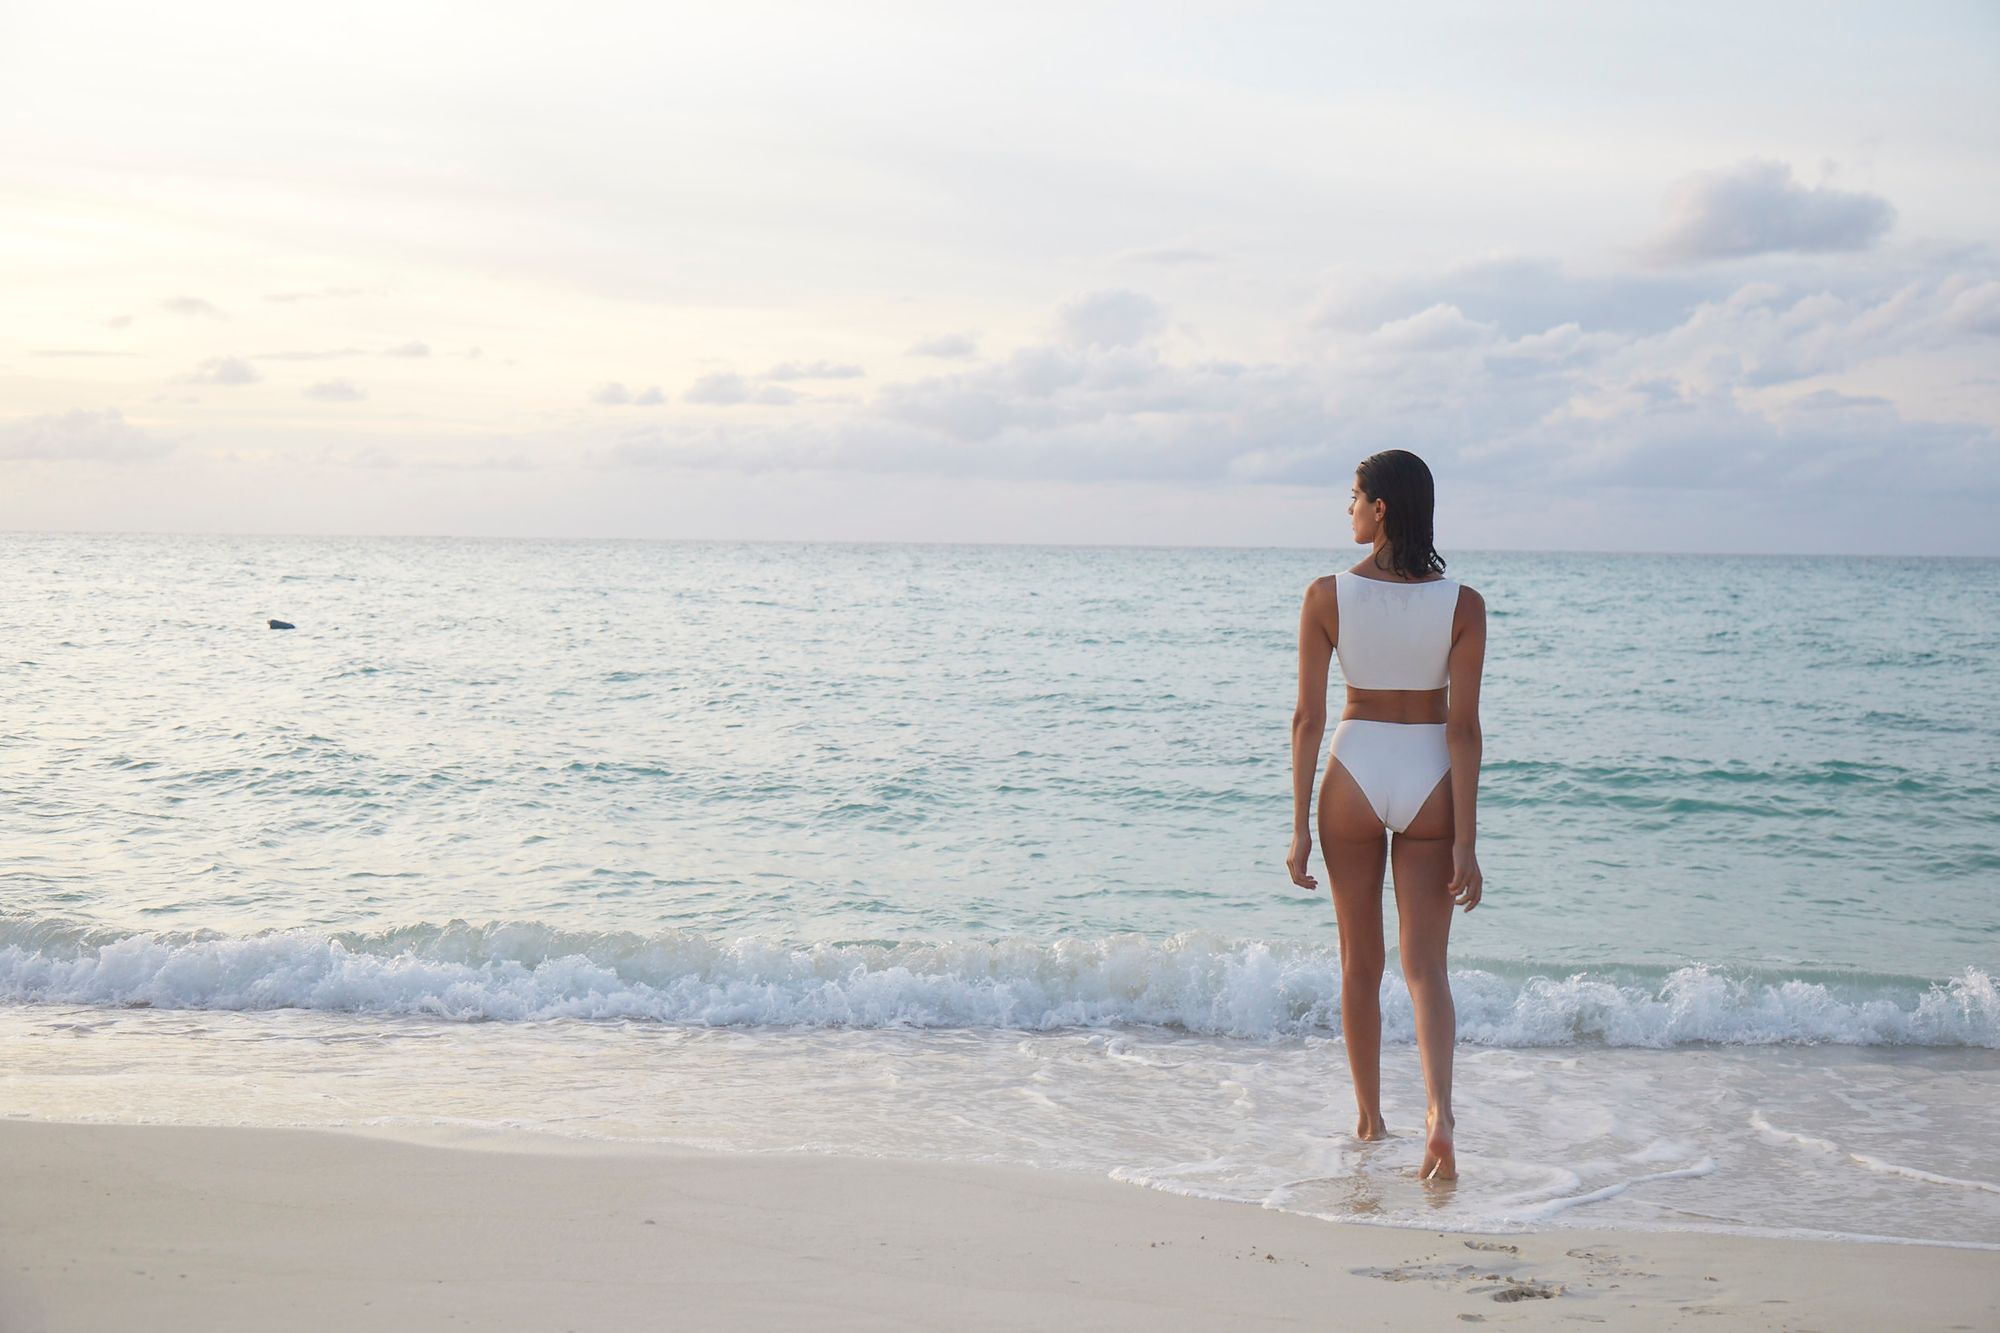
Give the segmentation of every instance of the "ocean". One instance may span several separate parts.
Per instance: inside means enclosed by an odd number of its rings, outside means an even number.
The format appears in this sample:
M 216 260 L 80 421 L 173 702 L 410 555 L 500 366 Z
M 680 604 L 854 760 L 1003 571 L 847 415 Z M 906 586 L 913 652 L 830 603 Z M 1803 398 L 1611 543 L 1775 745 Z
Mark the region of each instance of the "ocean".
M 1479 846 L 1486 900 L 1453 923 L 1460 1182 L 1444 1191 L 1416 1182 L 1424 1099 L 1394 952 L 1384 998 L 1386 1144 L 1354 1143 L 1331 901 L 1286 877 L 1298 599 L 1310 579 L 1354 562 L 1355 551 L 0 534 L 0 1115 L 43 1119 L 371 1128 L 492 1127 L 603 1141 L 1022 1163 L 1352 1221 L 1453 1231 L 1583 1225 L 2000 1243 L 2000 677 L 2000 561 L 1450 552 L 1450 570 L 1489 602 Z

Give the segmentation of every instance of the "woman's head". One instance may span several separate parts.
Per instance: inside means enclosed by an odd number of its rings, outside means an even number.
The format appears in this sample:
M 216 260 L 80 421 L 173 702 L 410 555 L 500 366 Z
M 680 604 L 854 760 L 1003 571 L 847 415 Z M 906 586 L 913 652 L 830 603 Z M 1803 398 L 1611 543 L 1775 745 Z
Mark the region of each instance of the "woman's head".
M 1445 563 L 1435 550 L 1433 536 L 1434 483 L 1429 469 L 1416 454 L 1395 448 L 1371 455 L 1358 465 L 1350 508 L 1356 542 L 1385 546 L 1380 566 L 1413 580 L 1445 571 Z

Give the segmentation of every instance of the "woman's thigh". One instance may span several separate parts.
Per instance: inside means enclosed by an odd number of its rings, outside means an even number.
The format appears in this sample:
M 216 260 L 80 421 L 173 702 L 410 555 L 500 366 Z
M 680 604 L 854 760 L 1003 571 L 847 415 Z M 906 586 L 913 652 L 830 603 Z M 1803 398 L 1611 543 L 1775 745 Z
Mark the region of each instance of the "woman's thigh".
M 1443 968 L 1453 909 L 1449 887 L 1453 868 L 1452 855 L 1454 824 L 1448 772 L 1403 832 L 1394 836 L 1390 854 L 1399 923 L 1399 951 L 1406 974 L 1412 965 Z
M 1336 759 L 1332 759 L 1319 799 L 1319 831 L 1322 856 L 1326 864 L 1341 938 L 1343 961 L 1354 957 L 1349 944 L 1379 953 L 1382 947 L 1383 885 L 1388 848 L 1386 830 L 1352 775 Z

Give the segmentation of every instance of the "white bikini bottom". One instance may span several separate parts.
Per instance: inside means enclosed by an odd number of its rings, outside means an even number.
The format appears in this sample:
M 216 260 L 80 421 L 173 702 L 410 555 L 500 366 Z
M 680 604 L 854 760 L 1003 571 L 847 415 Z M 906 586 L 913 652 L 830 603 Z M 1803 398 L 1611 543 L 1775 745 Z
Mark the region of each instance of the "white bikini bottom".
M 1405 830 L 1450 767 L 1445 724 L 1405 724 L 1343 718 L 1334 731 L 1330 752 L 1351 774 L 1383 824 L 1399 834 Z

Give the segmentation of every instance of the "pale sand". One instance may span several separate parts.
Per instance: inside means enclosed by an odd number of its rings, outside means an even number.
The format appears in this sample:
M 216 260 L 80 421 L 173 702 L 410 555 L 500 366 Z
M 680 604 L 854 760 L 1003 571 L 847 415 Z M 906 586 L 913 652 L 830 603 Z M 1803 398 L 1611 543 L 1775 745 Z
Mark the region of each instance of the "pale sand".
M 1336 1224 L 1059 1172 L 798 1155 L 736 1156 L 573 1147 L 543 1138 L 459 1137 L 452 1146 L 314 1131 L 0 1123 L 0 1328 L 7 1333 L 191 1330 L 1043 1329 L 1439 1328 L 1465 1323 L 1786 1329 L 1993 1328 L 2000 1325 L 2000 1253 L 1938 1247 L 1651 1233 L 1563 1231 L 1488 1237 Z

